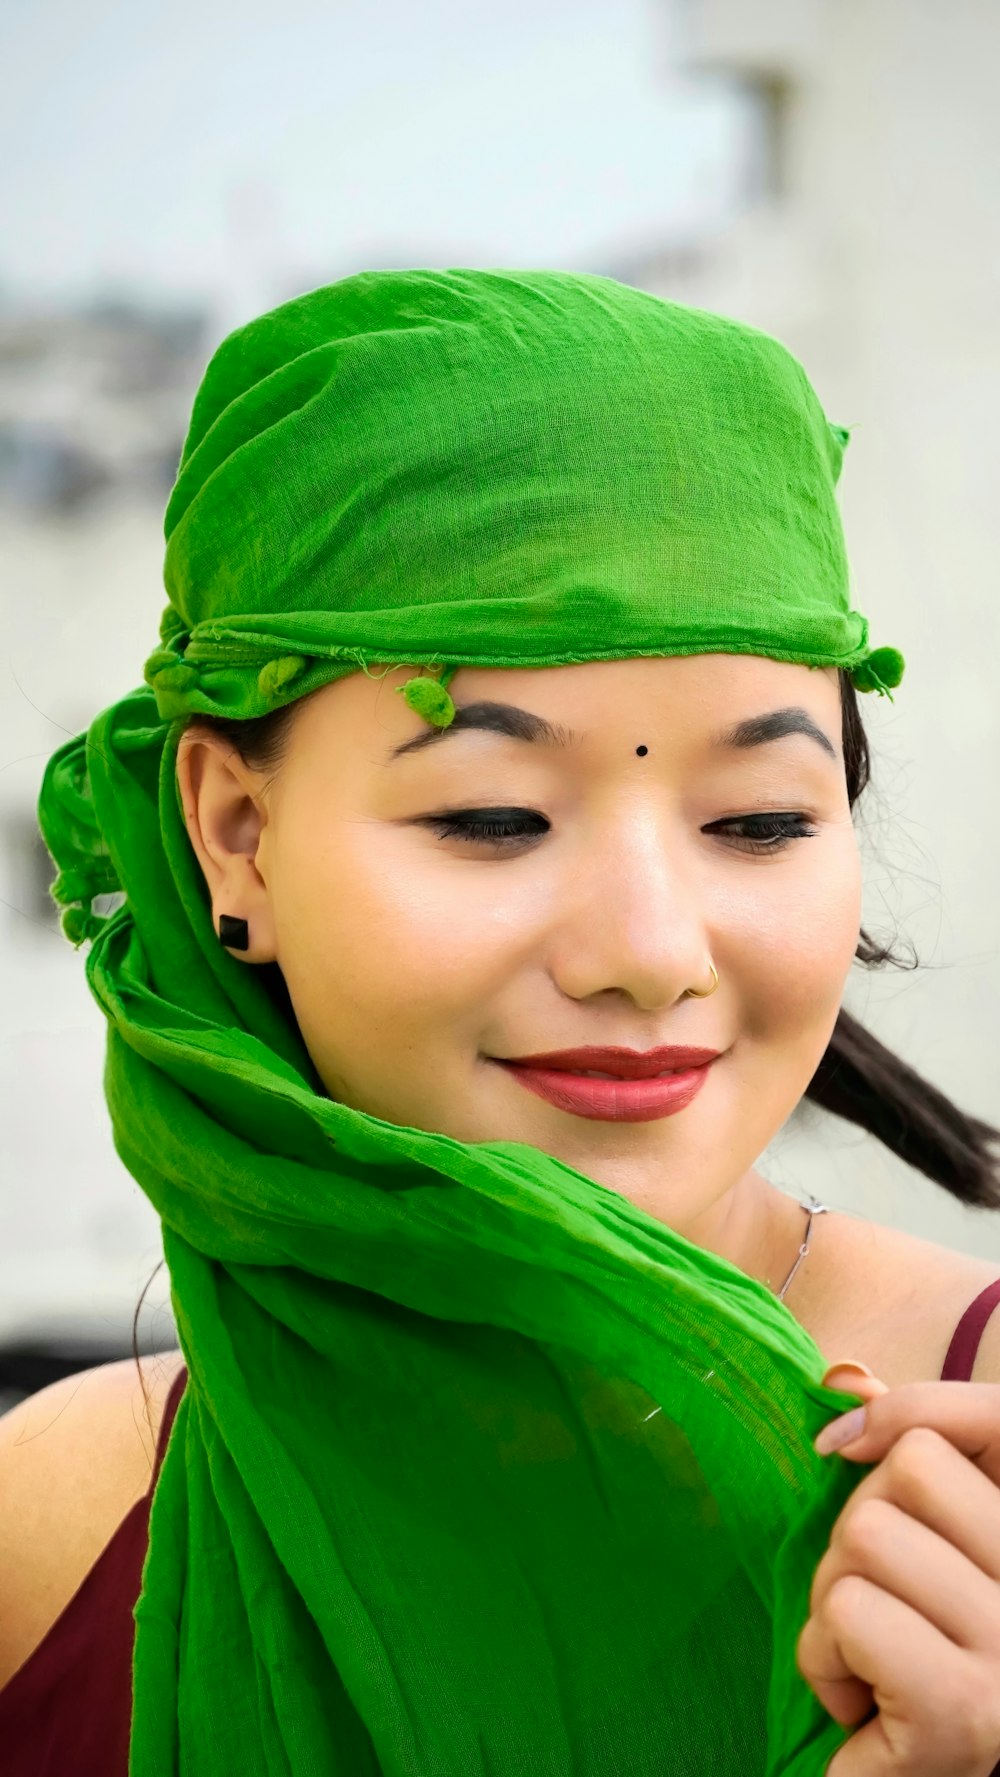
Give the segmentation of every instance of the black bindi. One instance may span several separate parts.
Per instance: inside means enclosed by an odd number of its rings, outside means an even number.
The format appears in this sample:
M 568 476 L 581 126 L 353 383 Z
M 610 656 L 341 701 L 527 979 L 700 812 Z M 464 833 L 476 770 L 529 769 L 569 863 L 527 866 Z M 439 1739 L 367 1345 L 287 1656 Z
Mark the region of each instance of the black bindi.
M 641 745 L 636 748 L 636 752 L 639 756 L 643 756 L 649 751 L 646 745 Z

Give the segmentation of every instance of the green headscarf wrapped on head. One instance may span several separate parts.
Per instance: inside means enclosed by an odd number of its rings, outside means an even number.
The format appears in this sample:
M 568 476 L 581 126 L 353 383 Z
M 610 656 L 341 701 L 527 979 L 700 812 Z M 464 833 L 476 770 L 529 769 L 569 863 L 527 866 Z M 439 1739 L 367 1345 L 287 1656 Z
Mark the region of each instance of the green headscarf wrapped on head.
M 48 761 L 38 809 L 70 938 L 91 938 L 86 978 L 109 1023 L 105 1083 L 117 1150 L 160 1214 L 178 1333 L 190 1374 L 154 1498 L 136 1629 L 131 1777 L 369 1777 L 657 1777 L 719 1770 L 818 1777 L 849 1733 L 830 1718 L 795 1666 L 813 1575 L 840 1510 L 865 1470 L 812 1450 L 818 1428 L 856 1398 L 822 1387 L 823 1354 L 765 1286 L 560 1160 L 522 1142 L 471 1142 L 378 1119 L 329 1098 L 269 969 L 248 967 L 221 947 L 177 793 L 176 747 L 191 716 L 256 717 L 374 663 L 413 665 L 405 700 L 431 723 L 454 718 L 448 683 L 462 664 L 511 668 L 712 651 L 847 668 L 858 687 L 891 694 L 904 666 L 895 648 L 870 649 L 867 620 L 852 609 L 835 487 L 848 434 L 827 421 L 801 366 L 778 342 L 751 328 L 593 275 L 457 269 L 366 272 L 285 303 L 226 337 L 206 367 L 165 518 L 167 607 L 142 686 L 124 695 Z M 112 888 L 125 900 L 105 917 L 91 903 Z
M 198 393 L 165 521 L 167 610 L 145 673 L 162 715 L 258 716 L 372 660 L 447 666 L 534 666 L 659 654 L 744 653 L 849 669 L 858 690 L 887 689 L 900 681 L 903 660 L 894 649 L 869 650 L 867 619 L 851 610 L 842 530 L 833 492 L 849 434 L 828 423 L 800 365 L 778 342 L 743 325 L 593 275 L 450 270 L 366 273 L 306 294 L 232 333 L 216 351 Z M 424 699 L 425 685 L 406 699 L 430 720 L 447 719 L 449 699 Z

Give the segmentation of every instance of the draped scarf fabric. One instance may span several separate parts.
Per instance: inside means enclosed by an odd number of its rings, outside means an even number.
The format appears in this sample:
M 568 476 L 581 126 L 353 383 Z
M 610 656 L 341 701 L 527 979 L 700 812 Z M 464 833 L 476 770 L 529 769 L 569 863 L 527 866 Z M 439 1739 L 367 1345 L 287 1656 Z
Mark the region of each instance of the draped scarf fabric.
M 581 274 L 454 272 L 365 274 L 284 305 L 223 342 L 200 388 L 166 523 L 170 602 L 147 678 L 50 757 L 38 806 L 68 937 L 88 940 L 86 979 L 108 1023 L 105 1087 L 117 1152 L 159 1213 L 177 1328 L 189 1375 L 157 1487 L 136 1620 L 130 1777 L 692 1777 L 716 1770 L 817 1777 L 849 1734 L 828 1716 L 794 1663 L 813 1576 L 843 1503 L 866 1470 L 812 1451 L 816 1431 L 856 1398 L 820 1386 L 826 1360 L 783 1303 L 752 1278 L 555 1157 L 520 1142 L 471 1143 L 375 1118 L 329 1098 L 306 1051 L 277 965 L 249 967 L 221 947 L 177 793 L 176 746 L 192 713 L 256 714 L 370 662 L 537 664 L 705 649 L 851 664 L 874 690 L 900 682 L 902 657 L 868 649 L 867 624 L 847 608 L 832 492 L 842 444 L 793 359 L 754 331 Z M 706 563 L 724 576 L 723 618 L 714 610 Z M 718 537 L 725 502 L 733 503 L 728 544 Z M 706 388 L 719 423 L 706 437 Z M 744 582 L 734 570 L 741 524 Z

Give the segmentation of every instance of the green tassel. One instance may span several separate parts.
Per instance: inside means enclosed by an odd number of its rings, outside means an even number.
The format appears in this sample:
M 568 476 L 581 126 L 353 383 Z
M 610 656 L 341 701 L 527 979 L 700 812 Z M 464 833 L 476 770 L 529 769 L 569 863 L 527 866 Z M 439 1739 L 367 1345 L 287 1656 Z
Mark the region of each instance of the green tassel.
M 143 667 L 143 676 L 146 683 L 152 687 L 156 674 L 170 665 L 177 663 L 179 657 L 175 650 L 167 646 L 162 646 L 157 648 L 150 654 Z
M 900 685 L 905 669 L 905 660 L 901 653 L 893 647 L 883 647 L 876 650 L 851 670 L 850 676 L 856 689 L 862 692 L 876 691 L 880 695 L 888 695 L 892 703 L 891 688 Z
M 274 659 L 266 663 L 258 675 L 258 688 L 262 696 L 268 699 L 275 698 L 304 671 L 308 663 L 306 658 L 298 654 Z
M 182 693 L 191 689 L 198 681 L 198 672 L 195 666 L 176 660 L 173 664 L 162 666 L 146 679 L 153 690 L 172 691 Z
M 70 903 L 84 900 L 88 901 L 96 894 L 117 892 L 121 886 L 109 862 L 103 869 L 96 864 L 94 874 L 90 876 L 81 871 L 69 869 L 60 872 L 50 886 L 49 892 L 53 900 L 60 904 Z
M 77 947 L 86 940 L 92 940 L 97 936 L 105 922 L 105 918 L 82 907 L 71 907 L 62 914 L 60 923 L 63 932 L 67 939 Z
M 397 689 L 411 709 L 418 715 L 436 727 L 447 728 L 455 719 L 455 707 L 449 694 L 441 682 L 427 677 L 416 677 Z M 451 677 L 456 669 L 452 669 Z

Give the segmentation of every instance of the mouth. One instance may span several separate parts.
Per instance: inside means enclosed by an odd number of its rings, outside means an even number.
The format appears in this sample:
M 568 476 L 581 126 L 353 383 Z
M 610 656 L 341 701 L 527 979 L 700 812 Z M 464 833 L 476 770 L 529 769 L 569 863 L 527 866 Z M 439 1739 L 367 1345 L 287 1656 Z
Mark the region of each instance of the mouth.
M 675 1114 L 688 1106 L 702 1089 L 711 1070 L 713 1059 L 684 1067 L 665 1069 L 640 1077 L 615 1076 L 595 1069 L 585 1070 L 500 1060 L 495 1063 L 505 1069 L 521 1086 L 565 1112 L 592 1120 L 616 1122 L 644 1122 Z

